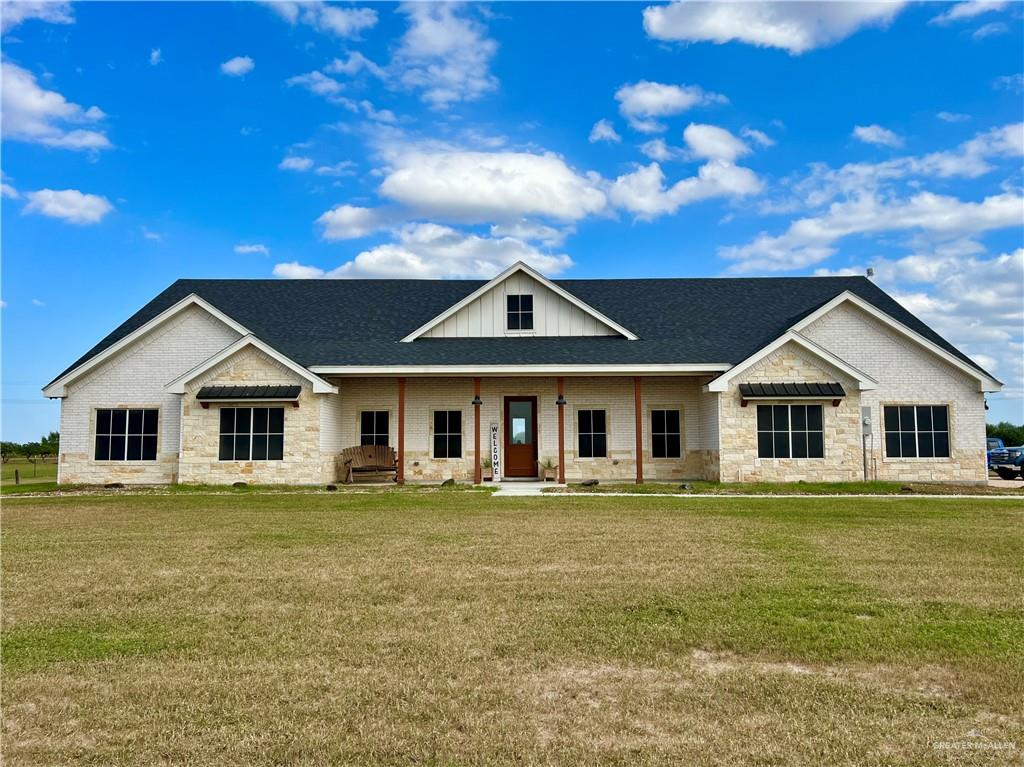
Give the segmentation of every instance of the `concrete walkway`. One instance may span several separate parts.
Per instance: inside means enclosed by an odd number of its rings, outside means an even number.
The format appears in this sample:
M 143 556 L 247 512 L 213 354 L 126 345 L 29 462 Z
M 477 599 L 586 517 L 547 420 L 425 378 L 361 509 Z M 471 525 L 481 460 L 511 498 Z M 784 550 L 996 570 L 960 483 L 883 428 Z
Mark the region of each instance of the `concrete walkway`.
M 543 488 L 562 487 L 567 487 L 553 482 L 535 481 L 506 481 L 508 480 L 493 484 L 498 490 L 492 494 L 496 497 L 519 496 L 541 496 Z

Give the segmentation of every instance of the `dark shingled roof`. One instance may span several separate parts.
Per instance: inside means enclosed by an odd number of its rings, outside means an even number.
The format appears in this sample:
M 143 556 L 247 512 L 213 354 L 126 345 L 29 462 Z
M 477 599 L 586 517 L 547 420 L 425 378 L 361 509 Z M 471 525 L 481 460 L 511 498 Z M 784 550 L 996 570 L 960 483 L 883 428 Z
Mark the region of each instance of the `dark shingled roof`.
M 845 390 L 840 383 L 812 383 L 794 382 L 792 383 L 743 383 L 739 385 L 740 396 L 745 399 L 756 398 L 796 399 L 801 398 L 827 398 L 831 399 L 842 398 L 846 396 Z
M 253 400 L 282 399 L 297 399 L 301 392 L 301 386 L 285 385 L 248 385 L 240 386 L 223 385 L 219 386 L 202 386 L 197 394 L 197 400 L 234 400 L 249 399 Z
M 789 277 L 779 278 L 618 279 L 556 280 L 558 285 L 640 337 L 635 342 L 616 337 L 543 337 L 426 339 L 401 344 L 401 339 L 486 283 L 478 280 L 298 280 L 184 279 L 176 281 L 66 369 L 62 375 L 96 355 L 191 293 L 198 295 L 288 357 L 305 366 L 328 365 L 577 364 L 738 363 L 784 333 L 793 324 L 847 289 L 979 370 L 973 362 L 865 277 Z

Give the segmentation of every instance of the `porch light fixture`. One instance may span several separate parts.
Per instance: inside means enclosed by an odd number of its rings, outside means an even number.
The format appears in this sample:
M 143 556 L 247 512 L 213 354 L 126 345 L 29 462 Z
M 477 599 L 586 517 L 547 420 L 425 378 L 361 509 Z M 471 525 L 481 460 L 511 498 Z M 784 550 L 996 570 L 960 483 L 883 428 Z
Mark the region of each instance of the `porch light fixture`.
M 560 407 L 565 406 L 567 403 L 562 393 L 559 393 L 555 404 Z
M 478 406 L 482 405 L 482 401 L 479 395 L 475 395 L 473 399 L 471 404 L 474 406 Z

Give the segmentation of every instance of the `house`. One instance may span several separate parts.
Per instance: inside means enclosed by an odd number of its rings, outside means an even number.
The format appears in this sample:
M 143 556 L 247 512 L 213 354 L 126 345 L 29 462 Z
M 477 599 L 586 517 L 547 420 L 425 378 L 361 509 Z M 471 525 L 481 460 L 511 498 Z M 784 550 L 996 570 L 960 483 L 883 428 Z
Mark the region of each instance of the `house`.
M 396 448 L 398 481 L 481 480 L 481 457 L 494 454 L 500 479 L 537 477 L 539 461 L 552 460 L 563 480 L 855 481 L 859 479 L 985 482 L 985 395 L 1002 384 L 867 279 L 859 277 L 550 280 L 520 262 L 491 280 L 178 280 L 45 386 L 44 396 L 61 399 L 59 480 L 64 483 L 330 483 L 341 478 L 338 455 L 347 446 L 378 444 Z

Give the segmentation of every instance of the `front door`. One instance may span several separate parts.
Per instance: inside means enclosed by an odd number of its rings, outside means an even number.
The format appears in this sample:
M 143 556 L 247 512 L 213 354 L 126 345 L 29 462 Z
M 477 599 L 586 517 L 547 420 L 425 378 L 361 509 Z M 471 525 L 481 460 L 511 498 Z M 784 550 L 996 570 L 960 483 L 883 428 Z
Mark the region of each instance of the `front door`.
M 504 450 L 505 454 L 503 472 L 504 476 L 511 478 L 524 477 L 537 478 L 537 456 L 536 433 L 537 429 L 536 408 L 537 397 L 506 397 L 504 419 Z

